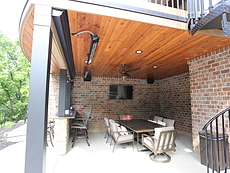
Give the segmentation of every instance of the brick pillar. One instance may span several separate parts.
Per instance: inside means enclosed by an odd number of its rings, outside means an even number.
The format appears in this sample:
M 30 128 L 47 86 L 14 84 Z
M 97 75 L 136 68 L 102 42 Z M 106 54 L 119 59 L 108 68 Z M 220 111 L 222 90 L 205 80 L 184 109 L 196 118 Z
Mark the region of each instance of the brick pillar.
M 225 47 L 227 48 L 220 49 L 211 53 L 198 57 L 188 62 L 190 75 L 190 84 L 191 102 L 192 122 L 193 144 L 194 151 L 197 153 L 200 153 L 200 148 L 199 131 L 201 131 L 204 126 L 209 120 L 220 112 L 224 110 L 229 107 L 230 103 L 230 60 L 229 55 L 230 51 L 230 47 Z M 227 134 L 230 133 L 227 127 L 226 129 Z M 226 122 L 226 127 L 229 126 Z
M 57 153 L 59 155 L 63 155 L 67 154 L 69 140 L 70 126 L 70 119 L 68 118 L 57 118 L 55 119 L 54 134 L 54 143 L 55 153 Z

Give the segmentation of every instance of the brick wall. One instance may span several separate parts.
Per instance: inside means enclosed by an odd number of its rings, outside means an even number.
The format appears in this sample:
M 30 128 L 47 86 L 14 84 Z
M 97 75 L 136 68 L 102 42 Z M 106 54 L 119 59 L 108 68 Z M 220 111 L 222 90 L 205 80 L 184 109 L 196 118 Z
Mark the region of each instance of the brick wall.
M 75 83 L 71 98 L 73 106 L 81 115 L 86 111 L 88 106 L 93 106 L 92 119 L 89 121 L 91 130 L 104 130 L 104 123 L 103 119 L 106 115 L 109 118 L 118 119 L 120 114 L 132 114 L 136 118 L 144 118 L 148 119 L 155 115 L 159 115 L 168 118 L 176 119 L 176 128 L 183 132 L 190 133 L 192 127 L 193 145 L 196 152 L 199 145 L 199 138 L 198 133 L 207 122 L 209 120 L 218 113 L 228 107 L 230 102 L 230 64 L 229 47 L 204 55 L 188 62 L 189 68 L 189 73 L 182 74 L 160 80 L 155 81 L 154 84 L 147 84 L 146 80 L 138 79 L 129 79 L 124 81 L 120 81 L 116 78 L 106 78 L 92 77 L 92 81 L 85 83 L 81 77 L 75 77 L 74 82 Z M 109 84 L 129 84 L 134 86 L 134 93 L 133 100 L 109 100 Z M 59 75 L 52 75 L 50 85 L 49 115 L 53 116 L 53 115 L 57 116 L 58 108 Z M 189 81 L 190 83 L 190 96 L 189 93 Z
M 109 118 L 118 119 L 120 114 L 132 114 L 136 118 L 152 119 L 154 115 L 162 116 L 166 118 L 171 118 L 176 120 L 176 128 L 181 131 L 188 133 L 191 133 L 191 123 L 189 81 L 188 73 L 186 73 L 160 80 L 155 80 L 154 84 L 147 84 L 146 80 L 140 79 L 128 79 L 123 81 L 116 78 L 108 78 L 92 77 L 92 81 L 87 82 L 83 81 L 82 77 L 75 77 L 74 82 L 74 87 L 71 94 L 71 101 L 74 108 L 80 115 L 84 115 L 88 106 L 93 106 L 92 117 L 89 122 L 89 127 L 91 131 L 100 130 L 105 130 L 104 120 L 103 119 L 105 116 Z M 125 85 L 133 85 L 133 100 L 109 100 L 109 85 L 118 83 Z M 51 86 L 49 111 L 51 116 L 57 116 L 58 108 L 59 75 L 52 75 Z
M 50 117 L 54 116 L 58 116 L 58 108 L 59 92 L 59 75 L 52 75 L 50 76 L 50 80 L 49 97 L 49 105 L 48 114 Z
M 177 75 L 167 78 L 160 80 L 159 85 L 160 90 L 159 91 L 160 111 L 160 115 L 166 118 L 173 119 L 175 120 L 175 127 L 180 131 L 182 131 L 187 134 L 191 134 L 192 132 L 192 128 L 191 109 L 190 92 L 190 88 L 189 73 L 182 73 L 184 74 Z
M 115 119 L 119 119 L 119 115 L 124 114 L 130 114 L 137 118 L 141 118 L 148 119 L 158 114 L 159 103 L 158 101 L 159 97 L 158 88 L 158 84 L 157 80 L 154 84 L 147 84 L 147 80 L 137 79 L 128 79 L 123 81 L 116 78 L 108 78 L 92 77 L 92 80 L 87 82 L 83 81 L 82 77 L 75 77 L 74 82 L 74 87 L 71 94 L 71 99 L 72 105 L 77 112 L 82 115 L 86 112 L 88 106 L 92 106 L 92 117 L 89 122 L 89 129 L 94 131 L 97 130 L 104 130 L 105 128 L 103 117 Z M 113 100 L 109 99 L 109 85 L 118 83 L 124 85 L 133 85 L 133 100 Z
M 204 56 L 199 57 L 188 62 L 189 66 L 190 76 L 191 98 L 192 122 L 193 146 L 196 152 L 200 151 L 199 150 L 199 138 L 198 133 L 207 122 L 209 120 L 218 113 L 229 107 L 230 99 L 230 57 L 229 53 L 230 53 L 229 47 L 222 49 L 218 50 Z

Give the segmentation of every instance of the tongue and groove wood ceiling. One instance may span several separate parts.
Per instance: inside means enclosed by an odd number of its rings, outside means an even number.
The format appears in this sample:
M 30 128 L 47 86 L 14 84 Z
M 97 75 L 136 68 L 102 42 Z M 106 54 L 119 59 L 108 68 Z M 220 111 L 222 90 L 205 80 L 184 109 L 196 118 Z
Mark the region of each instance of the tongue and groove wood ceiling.
M 140 70 L 129 72 L 131 78 L 147 79 L 148 78 L 160 79 L 189 71 L 187 61 L 230 45 L 230 40 L 225 37 L 219 37 L 198 33 L 194 36 L 190 36 L 187 31 L 157 25 L 122 19 L 92 14 L 73 11 L 68 10 L 68 15 L 70 34 L 82 31 L 90 31 L 99 36 L 100 38 L 92 64 L 89 65 L 84 62 L 88 59 L 87 55 L 89 52 L 91 41 L 91 35 L 88 33 L 83 33 L 77 36 L 71 35 L 71 37 L 75 71 L 77 74 L 84 73 L 84 68 L 87 67 L 90 76 L 121 77 L 122 63 L 127 65 L 123 68 L 126 70 L 130 70 L 140 68 Z M 30 60 L 32 48 L 33 13 L 28 21 L 23 37 L 24 50 Z M 52 53 L 51 73 L 56 74 L 60 73 L 60 68 Z M 137 50 L 142 50 L 141 54 L 136 53 Z M 157 68 L 152 67 L 157 66 Z
M 89 33 L 84 33 L 77 36 L 71 36 L 74 61 L 76 72 L 83 73 L 86 66 L 91 76 L 121 76 L 122 64 L 126 64 L 125 70 L 140 68 L 140 70 L 129 72 L 132 78 L 139 78 L 143 79 L 150 78 L 159 79 L 189 71 L 187 61 L 194 58 L 224 47 L 230 45 L 230 41 L 228 38 L 212 36 L 198 33 L 194 36 L 190 36 L 187 31 L 167 27 L 121 19 L 104 16 L 68 11 L 69 20 L 71 33 L 76 33 L 82 31 L 90 31 L 99 36 L 100 38 L 94 59 L 92 64 L 88 65 L 84 62 L 88 59 L 87 56 L 91 41 L 91 37 Z M 142 50 L 141 54 L 136 53 L 137 50 Z M 157 69 L 152 67 L 157 66 Z

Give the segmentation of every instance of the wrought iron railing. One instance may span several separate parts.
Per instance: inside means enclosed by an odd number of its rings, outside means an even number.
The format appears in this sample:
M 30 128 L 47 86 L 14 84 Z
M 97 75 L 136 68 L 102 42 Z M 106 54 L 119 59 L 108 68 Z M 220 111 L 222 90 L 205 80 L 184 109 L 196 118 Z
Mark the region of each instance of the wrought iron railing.
M 4 109 L 0 110 L 0 126 L 3 127 L 7 120 L 8 121 L 16 122 L 20 120 L 24 120 L 24 122 L 26 121 L 28 114 L 28 105 L 22 105 L 20 106 L 14 107 L 11 109 Z
M 200 132 L 200 136 L 201 140 L 203 137 L 204 144 L 205 142 L 204 148 L 200 148 L 201 152 L 201 162 L 202 162 L 202 157 L 206 157 L 203 160 L 204 163 L 207 167 L 207 173 L 209 173 L 209 169 L 212 169 L 212 173 L 216 172 L 220 173 L 220 171 L 224 171 L 224 173 L 227 173 L 227 169 L 230 167 L 229 152 L 228 136 L 230 129 L 229 130 L 230 120 L 230 108 L 227 108 L 227 109 L 221 112 L 211 119 L 203 128 L 201 134 Z M 202 156 L 202 149 L 203 151 L 204 156 Z

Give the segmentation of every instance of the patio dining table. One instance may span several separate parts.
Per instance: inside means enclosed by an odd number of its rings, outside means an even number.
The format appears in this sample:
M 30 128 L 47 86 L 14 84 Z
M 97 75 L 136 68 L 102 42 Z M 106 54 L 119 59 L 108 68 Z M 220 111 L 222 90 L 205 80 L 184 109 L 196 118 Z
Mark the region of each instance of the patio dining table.
M 118 120 L 115 122 L 119 123 L 119 124 L 124 126 L 130 130 L 131 130 L 137 134 L 137 150 L 138 152 L 143 151 L 145 150 L 141 150 L 139 146 L 140 145 L 139 142 L 139 134 L 144 133 L 152 132 L 156 130 L 154 129 L 158 127 L 163 127 L 162 125 L 152 122 L 149 121 L 144 119 L 133 119 L 129 120 Z

